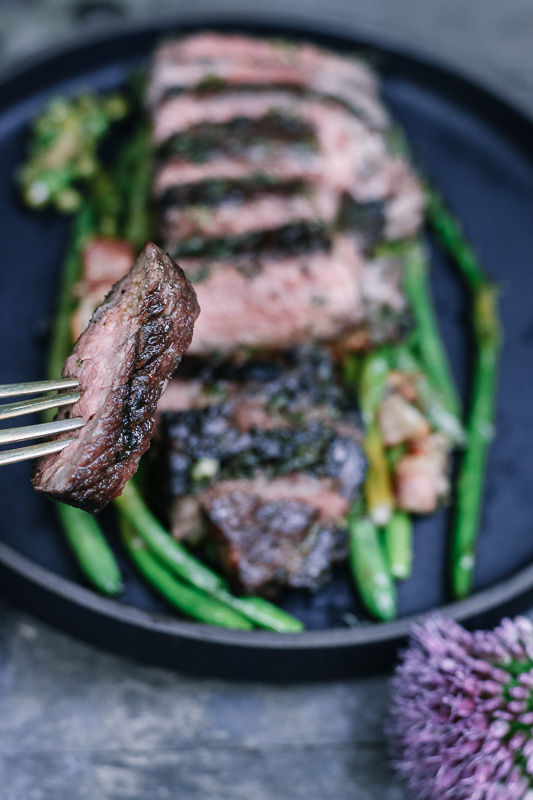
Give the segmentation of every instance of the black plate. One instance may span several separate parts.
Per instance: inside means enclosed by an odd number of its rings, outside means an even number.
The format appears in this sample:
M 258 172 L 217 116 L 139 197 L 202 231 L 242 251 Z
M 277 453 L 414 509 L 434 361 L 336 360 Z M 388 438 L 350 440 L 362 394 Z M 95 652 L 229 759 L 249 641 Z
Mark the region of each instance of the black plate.
M 470 600 L 447 607 L 446 568 L 447 511 L 417 522 L 414 576 L 400 587 L 400 619 L 393 623 L 347 627 L 346 620 L 360 612 L 345 574 L 338 574 L 328 588 L 314 597 L 297 593 L 287 598 L 286 606 L 304 619 L 310 630 L 300 635 L 284 636 L 262 632 L 232 632 L 180 621 L 140 582 L 119 553 L 127 588 L 120 602 L 104 599 L 80 585 L 80 575 L 60 535 L 50 504 L 32 492 L 27 464 L 4 468 L 0 474 L 0 586 L 9 597 L 48 621 L 97 644 L 151 662 L 211 675 L 269 679 L 307 679 L 344 676 L 388 666 L 414 615 L 439 606 L 469 624 L 489 624 L 501 613 L 522 607 L 533 595 L 533 556 L 533 493 L 529 487 L 533 464 L 533 381 L 529 379 L 533 357 L 533 269 L 533 161 L 528 149 L 533 137 L 533 125 L 503 102 L 457 76 L 372 40 L 357 40 L 280 25 L 276 28 L 250 23 L 230 26 L 232 30 L 309 38 L 342 50 L 364 47 L 382 74 L 385 98 L 407 133 L 416 158 L 446 194 L 479 252 L 488 272 L 500 282 L 506 339 L 501 379 L 497 433 L 491 455 L 476 577 L 476 593 Z M 13 187 L 13 169 L 23 159 L 26 127 L 50 95 L 119 86 L 133 67 L 144 60 L 168 26 L 126 32 L 54 54 L 15 73 L 0 85 L 0 205 L 2 220 L 2 265 L 0 273 L 0 381 L 6 382 L 36 379 L 41 376 L 49 320 L 68 223 L 48 213 L 31 214 L 20 205 Z M 433 276 L 435 296 L 456 374 L 463 393 L 467 392 L 470 350 L 467 335 L 467 308 L 462 288 L 441 255 L 435 250 Z M 106 515 L 113 540 L 113 514 Z M 175 24 L 173 32 L 193 30 Z

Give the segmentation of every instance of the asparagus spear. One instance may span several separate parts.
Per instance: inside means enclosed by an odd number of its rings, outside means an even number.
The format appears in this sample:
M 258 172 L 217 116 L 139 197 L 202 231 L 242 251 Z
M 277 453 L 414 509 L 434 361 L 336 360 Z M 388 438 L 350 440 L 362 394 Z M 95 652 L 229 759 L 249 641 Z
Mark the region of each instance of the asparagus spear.
M 369 612 L 378 619 L 388 621 L 396 617 L 397 605 L 396 591 L 378 529 L 369 517 L 365 515 L 361 505 L 357 504 L 351 510 L 348 518 L 349 534 L 349 557 L 351 570 L 363 603 Z
M 383 441 L 376 416 L 378 407 L 382 397 L 389 366 L 387 351 L 382 348 L 366 355 L 362 368 L 359 389 L 359 396 L 362 414 L 366 427 L 364 442 L 364 448 L 368 462 L 367 474 L 365 479 L 364 490 L 369 516 L 376 525 L 385 525 L 389 521 L 394 504 L 392 489 Z
M 457 599 L 468 595 L 472 587 L 475 562 L 475 547 L 478 533 L 488 450 L 493 433 L 497 374 L 502 338 L 496 291 L 487 279 L 474 251 L 465 238 L 458 222 L 446 207 L 440 194 L 433 187 L 426 187 L 428 220 L 435 230 L 440 242 L 453 258 L 455 263 L 472 294 L 472 312 L 476 351 L 472 384 L 472 396 L 467 427 L 468 446 L 463 455 L 458 477 L 451 550 L 452 592 Z
M 447 208 L 441 195 L 433 186 L 426 184 L 425 188 L 427 200 L 427 217 L 443 246 L 453 258 L 469 288 L 474 292 L 481 288 L 487 283 L 487 279 L 474 251 L 465 238 L 459 223 Z
M 81 256 L 84 243 L 91 236 L 93 229 L 93 210 L 90 204 L 84 204 L 75 218 L 69 246 L 66 253 L 61 271 L 56 312 L 52 329 L 46 371 L 47 379 L 57 379 L 61 374 L 64 362 L 70 351 L 72 343 L 71 318 L 74 306 L 73 297 L 73 288 L 80 275 L 81 269 Z M 52 410 L 44 413 L 49 420 L 53 418 L 56 411 Z
M 460 598 L 467 596 L 472 586 L 475 561 L 475 548 L 480 522 L 480 515 L 484 484 L 488 449 L 493 436 L 493 422 L 495 410 L 495 395 L 501 338 L 501 333 L 497 305 L 497 296 L 495 288 L 487 284 L 476 289 L 473 304 L 473 320 L 477 351 L 473 377 L 472 398 L 467 429 L 469 444 L 464 453 L 457 481 L 457 492 L 452 539 L 452 585 L 454 596 Z
M 412 242 L 407 249 L 405 265 L 405 290 L 415 317 L 416 325 L 416 339 L 421 355 L 425 372 L 434 388 L 441 394 L 447 410 L 457 418 L 461 417 L 461 405 L 444 347 L 440 336 L 427 276 L 427 256 L 420 242 Z
M 122 167 L 127 171 L 125 188 L 124 192 L 126 211 L 123 235 L 135 246 L 140 249 L 150 236 L 149 196 L 152 172 L 152 148 L 149 130 L 147 124 L 141 124 L 136 132 L 124 150 Z

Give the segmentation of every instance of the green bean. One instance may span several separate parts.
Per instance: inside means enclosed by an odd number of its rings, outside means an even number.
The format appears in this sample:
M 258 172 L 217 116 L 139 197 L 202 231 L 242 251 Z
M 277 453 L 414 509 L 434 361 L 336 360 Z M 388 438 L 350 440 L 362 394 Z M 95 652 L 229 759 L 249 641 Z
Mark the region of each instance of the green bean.
M 378 619 L 386 621 L 394 619 L 397 612 L 397 602 L 396 591 L 378 528 L 357 504 L 351 511 L 348 518 L 349 532 L 349 558 L 351 570 L 358 590 L 364 605 L 371 614 Z
M 413 537 L 412 520 L 409 514 L 399 510 L 395 510 L 388 524 L 384 530 L 384 543 L 392 577 L 397 580 L 402 580 L 406 579 L 410 576 L 412 569 L 412 541 Z
M 213 595 L 223 601 L 247 618 L 257 626 L 265 629 L 282 633 L 294 633 L 301 632 L 304 628 L 303 623 L 299 620 L 261 597 L 236 597 L 223 590 L 219 590 Z
M 480 522 L 481 504 L 485 479 L 486 464 L 488 449 L 493 436 L 493 425 L 495 410 L 495 400 L 499 355 L 501 344 L 501 332 L 497 306 L 497 296 L 495 288 L 487 284 L 476 288 L 473 309 L 473 319 L 477 350 L 474 368 L 471 405 L 467 428 L 469 444 L 463 455 L 457 481 L 457 492 L 451 549 L 452 569 L 452 587 L 455 598 L 463 598 L 469 594 L 472 586 L 475 561 L 475 548 Z
M 121 525 L 122 540 L 128 553 L 138 570 L 151 586 L 172 605 L 188 616 L 211 625 L 234 629 L 247 630 L 252 628 L 251 622 L 243 616 L 215 598 L 209 596 L 199 590 L 181 582 L 163 566 L 161 562 L 154 556 L 141 538 L 134 531 L 131 525 L 123 523 Z
M 457 492 L 452 533 L 451 556 L 452 590 L 455 598 L 462 598 L 468 595 L 472 587 L 475 564 L 475 549 L 479 528 L 488 449 L 493 433 L 497 376 L 502 337 L 496 290 L 490 283 L 473 249 L 464 237 L 460 224 L 446 207 L 440 194 L 432 186 L 425 189 L 428 197 L 427 210 L 428 220 L 435 230 L 439 241 L 450 255 L 472 294 L 472 317 L 476 349 L 467 432 L 468 446 L 463 454 L 457 481 Z
M 64 533 L 78 564 L 89 582 L 98 590 L 104 594 L 111 596 L 119 594 L 123 588 L 121 572 L 97 521 L 90 515 L 78 509 L 58 502 L 56 508 Z
M 188 583 L 207 593 L 212 594 L 219 590 L 226 590 L 226 582 L 213 571 L 204 565 L 186 550 L 184 546 L 171 537 L 148 508 L 131 480 L 126 485 L 121 496 L 115 500 L 121 515 L 135 530 L 151 551 L 166 567 Z
M 118 222 L 122 204 L 122 200 L 110 175 L 100 169 L 96 174 L 91 182 L 90 193 L 91 200 L 95 213 L 95 218 L 93 235 L 97 236 L 112 237 L 116 237 L 119 235 Z
M 267 629 L 280 632 L 299 632 L 303 627 L 301 622 L 262 598 L 236 597 L 229 592 L 226 581 L 199 561 L 167 533 L 147 507 L 131 480 L 126 486 L 121 497 L 116 499 L 122 518 L 134 527 L 138 535 L 167 568 L 171 570 L 184 580 L 239 613 L 258 626 Z
M 427 258 L 423 246 L 418 242 L 412 242 L 408 247 L 406 253 L 404 278 L 405 290 L 414 315 L 417 332 L 416 339 L 423 362 L 424 371 L 430 382 L 442 397 L 447 410 L 457 418 L 461 417 L 461 405 L 444 347 L 440 335 L 427 275 Z

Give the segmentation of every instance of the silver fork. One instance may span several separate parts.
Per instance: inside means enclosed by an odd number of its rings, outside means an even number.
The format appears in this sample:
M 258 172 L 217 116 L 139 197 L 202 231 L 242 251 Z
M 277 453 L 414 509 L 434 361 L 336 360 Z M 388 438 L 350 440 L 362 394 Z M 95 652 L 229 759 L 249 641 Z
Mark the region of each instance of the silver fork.
M 38 393 L 65 390 L 74 390 L 69 392 L 16 401 L 0 405 L 0 421 L 39 411 L 66 406 L 74 403 L 81 397 L 77 379 L 60 379 L 56 380 L 0 385 L 0 399 L 9 399 Z M 79 417 L 1 430 L 0 431 L 0 445 L 29 441 L 68 431 L 74 431 L 84 426 L 84 420 Z M 70 437 L 0 452 L 0 466 L 61 451 L 77 437 Z

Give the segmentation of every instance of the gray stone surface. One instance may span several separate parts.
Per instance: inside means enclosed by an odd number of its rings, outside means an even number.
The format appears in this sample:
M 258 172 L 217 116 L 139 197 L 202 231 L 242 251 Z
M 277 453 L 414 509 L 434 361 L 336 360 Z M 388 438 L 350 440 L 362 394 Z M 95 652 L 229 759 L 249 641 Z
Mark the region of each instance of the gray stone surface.
M 277 686 L 202 680 L 139 665 L 99 651 L 63 635 L 0 602 L 0 800 L 246 800 L 407 800 L 388 768 L 382 729 L 387 701 L 387 681 L 385 676 L 316 685 Z M 329 0 L 327 6 L 332 24 L 377 32 L 450 64 L 459 65 L 479 81 L 495 86 L 533 114 L 533 63 L 531 57 L 533 6 L 528 0 Z M 111 0 L 93 3 L 69 0 L 0 0 L 0 70 L 19 58 L 57 42 L 68 41 L 87 32 L 158 14 L 192 14 L 191 5 L 180 0 Z M 310 20 L 326 5 L 315 0 L 295 0 L 291 6 L 281 0 L 270 0 L 265 16 L 275 12 Z M 207 14 L 216 5 L 219 14 L 236 17 L 256 5 L 250 0 L 230 3 L 195 0 L 194 14 Z
M 382 727 L 387 701 L 386 679 L 380 677 L 320 684 L 287 686 L 200 680 L 159 669 L 141 666 L 82 644 L 3 604 L 0 608 L 0 793 L 2 800 L 137 800 L 184 797 L 188 800 L 334 800 L 375 800 L 401 800 L 404 796 L 387 769 Z

